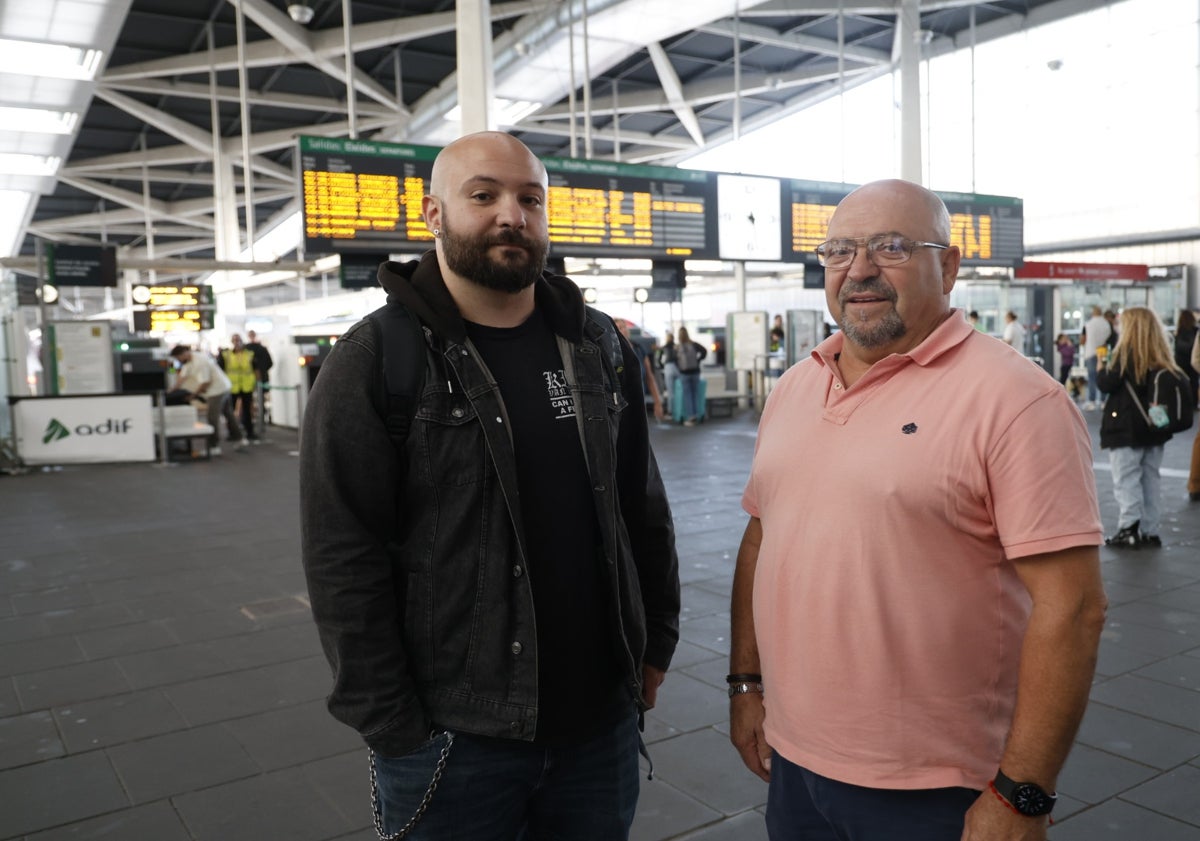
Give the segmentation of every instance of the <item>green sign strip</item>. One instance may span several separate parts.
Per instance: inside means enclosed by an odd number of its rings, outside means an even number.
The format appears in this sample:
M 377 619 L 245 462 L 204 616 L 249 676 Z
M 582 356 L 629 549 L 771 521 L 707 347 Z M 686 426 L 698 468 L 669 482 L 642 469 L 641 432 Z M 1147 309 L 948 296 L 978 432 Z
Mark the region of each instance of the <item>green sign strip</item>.
M 342 138 L 327 138 L 301 135 L 299 139 L 301 152 L 338 155 L 353 155 L 403 160 L 432 161 L 441 150 L 440 147 L 400 144 L 377 141 L 367 141 Z

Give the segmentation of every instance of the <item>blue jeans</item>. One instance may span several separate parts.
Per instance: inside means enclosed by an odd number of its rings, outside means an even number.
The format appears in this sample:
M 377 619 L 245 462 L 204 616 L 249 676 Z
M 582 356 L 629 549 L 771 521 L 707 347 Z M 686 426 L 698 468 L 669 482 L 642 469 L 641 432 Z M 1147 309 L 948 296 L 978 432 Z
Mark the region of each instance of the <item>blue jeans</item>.
M 910 790 L 872 789 L 840 782 L 818 775 L 781 757 L 773 751 L 766 818 L 769 841 L 960 841 L 967 811 L 981 794 L 977 791 L 965 788 Z
M 407 838 L 411 841 L 619 841 L 627 839 L 639 795 L 637 715 L 633 711 L 588 743 L 564 748 L 548 748 L 523 742 L 455 734 L 440 782 L 430 798 L 428 808 Z M 397 758 L 372 755 L 384 832 L 396 833 L 411 820 L 429 787 L 447 738 L 443 732 L 416 751 Z
M 1160 501 L 1160 469 L 1163 458 L 1163 445 L 1143 448 L 1121 447 L 1110 449 L 1110 461 L 1112 472 L 1114 493 L 1119 509 L 1118 528 L 1124 528 L 1140 521 L 1139 531 L 1147 535 L 1158 535 L 1161 517 Z
M 1094 355 L 1085 357 L 1085 366 L 1087 373 L 1087 402 L 1094 403 L 1099 399 L 1099 393 L 1097 385 L 1097 379 L 1098 357 Z
M 685 420 L 692 419 L 698 419 L 700 415 L 698 404 L 698 395 L 700 376 L 699 372 L 680 372 L 683 396 L 682 403 L 682 416 Z

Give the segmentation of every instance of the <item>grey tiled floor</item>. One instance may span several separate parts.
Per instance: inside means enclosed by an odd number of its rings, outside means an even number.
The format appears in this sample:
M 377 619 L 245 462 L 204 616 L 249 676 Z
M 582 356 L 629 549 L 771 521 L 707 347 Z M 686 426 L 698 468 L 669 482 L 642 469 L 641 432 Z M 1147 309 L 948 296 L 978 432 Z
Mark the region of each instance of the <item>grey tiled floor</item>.
M 174 467 L 96 466 L 0 477 L 0 839 L 51 841 L 94 838 L 163 841 L 365 841 L 372 838 L 364 754 L 356 737 L 324 713 L 328 675 L 305 604 L 298 557 L 295 435 L 277 428 L 269 442 L 248 452 Z M 1101 550 L 1111 606 L 1091 705 L 1061 783 L 1063 805 L 1051 837 L 1060 841 L 1200 841 L 1200 505 L 1187 503 L 1184 485 L 1191 438 L 1170 442 L 1165 462 L 1163 550 L 1124 554 Z M 692 428 L 656 427 L 655 442 L 676 515 L 684 586 L 682 643 L 645 731 L 655 763 L 655 780 L 643 781 L 634 841 L 764 839 L 765 786 L 743 769 L 728 742 L 723 678 L 728 647 L 728 599 L 736 548 L 745 520 L 738 503 L 754 443 L 755 416 L 745 413 Z M 1107 454 L 1096 449 L 1097 477 L 1107 526 L 1115 522 Z

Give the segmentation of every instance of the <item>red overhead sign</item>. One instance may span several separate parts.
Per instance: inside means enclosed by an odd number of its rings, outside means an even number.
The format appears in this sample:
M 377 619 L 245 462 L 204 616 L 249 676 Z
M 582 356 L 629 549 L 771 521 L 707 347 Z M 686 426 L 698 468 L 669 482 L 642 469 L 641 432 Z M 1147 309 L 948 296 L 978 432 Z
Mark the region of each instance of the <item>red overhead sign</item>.
M 1021 268 L 1017 269 L 1014 276 L 1018 279 L 1040 279 L 1082 281 L 1102 281 L 1121 280 L 1146 281 L 1149 277 L 1149 269 L 1148 265 L 1134 264 L 1066 263 L 1054 262 L 1025 262 Z

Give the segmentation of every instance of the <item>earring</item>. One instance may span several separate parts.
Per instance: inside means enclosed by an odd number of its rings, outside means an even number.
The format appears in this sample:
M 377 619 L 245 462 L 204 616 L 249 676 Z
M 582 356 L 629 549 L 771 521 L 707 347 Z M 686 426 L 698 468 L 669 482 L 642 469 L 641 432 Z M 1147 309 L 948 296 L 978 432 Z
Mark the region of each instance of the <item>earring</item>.
M 432 231 L 434 237 L 436 238 L 440 236 L 440 229 L 435 227 Z

